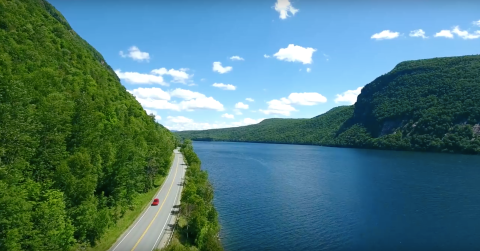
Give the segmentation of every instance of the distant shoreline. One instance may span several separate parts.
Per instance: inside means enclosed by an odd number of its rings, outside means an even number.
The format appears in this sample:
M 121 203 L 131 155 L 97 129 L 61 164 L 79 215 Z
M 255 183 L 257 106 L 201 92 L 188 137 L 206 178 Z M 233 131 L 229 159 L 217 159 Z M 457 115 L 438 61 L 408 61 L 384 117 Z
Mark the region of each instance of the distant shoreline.
M 314 146 L 316 146 L 334 148 L 341 148 L 354 149 L 377 150 L 383 151 L 410 152 L 428 153 L 437 154 L 451 154 L 455 155 L 480 156 L 480 154 L 470 154 L 454 152 L 428 151 L 417 150 L 393 149 L 378 148 L 368 147 L 351 147 L 347 146 L 327 145 L 310 144 L 302 143 L 292 143 L 272 142 L 268 142 L 240 141 L 236 141 L 216 140 L 209 140 L 189 139 L 195 142 L 214 142 L 237 143 L 246 143 L 267 144 L 290 145 Z

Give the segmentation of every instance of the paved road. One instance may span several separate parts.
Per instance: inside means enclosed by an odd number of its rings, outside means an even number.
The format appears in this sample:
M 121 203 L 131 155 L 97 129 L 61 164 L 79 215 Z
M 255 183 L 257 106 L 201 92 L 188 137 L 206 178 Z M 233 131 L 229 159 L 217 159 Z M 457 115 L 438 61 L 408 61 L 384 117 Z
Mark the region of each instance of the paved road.
M 179 200 L 181 189 L 181 185 L 186 169 L 186 165 L 184 165 L 183 156 L 178 150 L 174 150 L 175 154 L 175 158 L 169 173 L 160 190 L 155 197 L 160 201 L 158 206 L 149 206 L 132 225 L 117 241 L 110 249 L 110 251 L 151 251 L 158 247 L 169 226 L 167 224 L 170 220 L 171 214 L 179 209 L 174 207 Z

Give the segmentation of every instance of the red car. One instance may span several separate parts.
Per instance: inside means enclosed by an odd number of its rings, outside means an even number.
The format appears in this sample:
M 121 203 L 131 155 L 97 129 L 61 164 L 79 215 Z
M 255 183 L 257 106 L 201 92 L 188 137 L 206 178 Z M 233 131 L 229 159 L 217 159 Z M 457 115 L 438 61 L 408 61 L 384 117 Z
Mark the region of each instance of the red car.
M 157 198 L 156 197 L 153 201 L 152 206 L 157 206 L 159 203 L 159 199 Z

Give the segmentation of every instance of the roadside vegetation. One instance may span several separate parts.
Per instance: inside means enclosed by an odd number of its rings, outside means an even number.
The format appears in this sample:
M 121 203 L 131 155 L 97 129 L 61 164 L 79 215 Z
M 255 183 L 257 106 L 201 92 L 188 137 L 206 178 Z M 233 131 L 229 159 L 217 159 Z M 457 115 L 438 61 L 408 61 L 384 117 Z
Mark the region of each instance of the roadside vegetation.
M 64 18 L 54 7 L 44 0 L 0 0 L 0 250 L 66 250 L 95 247 L 99 241 L 106 243 L 115 239 L 135 217 L 157 188 L 171 165 L 171 156 L 177 142 L 175 136 L 146 113 L 138 102 L 121 84 L 115 73 L 98 52 L 75 33 Z
M 166 175 L 158 175 L 154 182 L 154 188 L 149 191 L 145 193 L 139 194 L 134 200 L 133 209 L 125 212 L 124 216 L 117 221 L 117 222 L 107 229 L 104 235 L 97 241 L 95 246 L 86 247 L 86 251 L 103 251 L 107 250 L 114 245 L 117 240 L 134 222 L 151 204 L 153 198 L 165 181 Z M 173 152 L 171 158 L 171 162 L 172 164 L 175 156 Z
M 355 105 L 334 108 L 326 113 L 310 119 L 267 119 L 258 124 L 235 128 L 176 132 L 181 137 L 195 140 L 301 144 L 398 150 L 445 152 L 472 154 L 480 154 L 480 84 L 479 80 L 480 64 L 480 55 L 469 56 L 438 58 L 401 62 L 390 72 L 379 77 L 363 88 Z
M 185 140 L 181 146 L 181 151 L 188 166 L 185 177 L 185 182 L 181 198 L 180 213 L 177 219 L 177 223 L 175 235 L 170 244 L 161 250 L 166 251 L 187 251 L 191 250 L 210 251 L 219 251 L 223 250 L 218 235 L 220 228 L 218 221 L 218 216 L 213 204 L 213 199 L 214 193 L 212 185 L 208 180 L 208 176 L 207 172 L 201 169 L 201 162 L 193 149 L 191 140 Z

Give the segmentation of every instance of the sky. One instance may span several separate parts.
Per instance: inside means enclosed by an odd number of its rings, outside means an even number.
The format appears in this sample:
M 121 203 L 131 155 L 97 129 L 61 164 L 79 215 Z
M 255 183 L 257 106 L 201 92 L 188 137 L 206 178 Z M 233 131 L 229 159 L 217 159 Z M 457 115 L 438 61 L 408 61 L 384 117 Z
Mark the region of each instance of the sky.
M 133 94 L 148 113 L 154 113 L 157 121 L 172 130 L 198 130 L 240 126 L 257 123 L 267 118 L 312 118 L 337 106 L 354 104 L 363 86 L 391 70 L 402 61 L 428 58 L 480 54 L 480 1 L 412 0 L 345 0 L 333 1 L 311 0 L 200 0 L 155 1 L 151 0 L 101 0 L 50 0 L 52 4 L 62 13 L 76 32 L 99 51 L 114 70 L 127 90 Z

